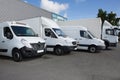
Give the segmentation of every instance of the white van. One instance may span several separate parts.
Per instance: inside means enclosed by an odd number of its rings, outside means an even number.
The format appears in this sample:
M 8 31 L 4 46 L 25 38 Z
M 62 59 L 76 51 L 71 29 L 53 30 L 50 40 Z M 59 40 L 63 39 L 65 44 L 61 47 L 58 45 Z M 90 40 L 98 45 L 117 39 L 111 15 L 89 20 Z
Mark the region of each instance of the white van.
M 58 55 L 61 55 L 65 53 L 69 53 L 73 50 L 75 50 L 77 46 L 76 42 L 77 41 L 65 35 L 64 33 L 58 25 L 57 23 L 50 19 L 43 17 L 37 17 L 35 18 L 28 19 L 24 20 L 21 20 L 21 21 L 26 23 L 30 25 L 33 30 L 35 30 L 38 34 L 38 35 L 44 39 L 46 41 L 47 51 L 49 51 L 53 52 Z
M 89 50 L 89 52 L 95 53 L 97 51 L 105 48 L 105 45 L 103 40 L 99 39 L 98 39 L 90 33 L 87 29 L 87 28 L 80 26 L 61 26 L 62 30 L 69 36 L 73 38 L 79 42 L 78 45 L 77 49 Z
M 18 61 L 17 62 L 22 60 L 23 57 L 30 57 L 38 55 L 42 56 L 44 53 L 46 46 L 45 41 L 36 35 L 34 31 L 27 25 L 23 23 L 15 22 L 2 22 L 4 23 L 0 23 L 0 55 L 4 55 L 7 56 L 12 57 L 14 61 Z

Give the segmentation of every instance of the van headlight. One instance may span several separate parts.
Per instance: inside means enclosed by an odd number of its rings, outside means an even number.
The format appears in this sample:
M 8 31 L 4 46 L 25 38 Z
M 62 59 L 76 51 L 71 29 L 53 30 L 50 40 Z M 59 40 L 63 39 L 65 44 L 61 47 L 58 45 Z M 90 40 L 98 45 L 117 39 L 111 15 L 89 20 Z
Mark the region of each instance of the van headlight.
M 29 42 L 28 44 L 28 41 L 24 39 L 21 39 L 22 44 L 27 47 L 29 48 L 33 48 L 32 47 L 30 44 Z

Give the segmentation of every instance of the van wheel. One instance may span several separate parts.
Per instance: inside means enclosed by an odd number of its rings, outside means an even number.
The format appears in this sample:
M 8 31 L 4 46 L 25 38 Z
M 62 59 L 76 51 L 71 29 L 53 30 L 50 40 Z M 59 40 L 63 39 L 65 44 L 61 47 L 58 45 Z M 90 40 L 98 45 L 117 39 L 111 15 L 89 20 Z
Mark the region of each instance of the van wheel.
M 63 51 L 62 47 L 56 47 L 54 51 L 56 55 L 60 55 L 64 54 L 64 49 Z
M 22 60 L 22 56 L 19 50 L 18 49 L 14 49 L 16 50 L 13 50 L 12 55 L 13 60 L 17 62 L 23 61 Z
M 94 53 L 96 52 L 96 46 L 90 46 L 89 48 L 89 52 Z
M 105 49 L 108 49 L 109 45 L 109 43 L 107 42 L 105 42 Z

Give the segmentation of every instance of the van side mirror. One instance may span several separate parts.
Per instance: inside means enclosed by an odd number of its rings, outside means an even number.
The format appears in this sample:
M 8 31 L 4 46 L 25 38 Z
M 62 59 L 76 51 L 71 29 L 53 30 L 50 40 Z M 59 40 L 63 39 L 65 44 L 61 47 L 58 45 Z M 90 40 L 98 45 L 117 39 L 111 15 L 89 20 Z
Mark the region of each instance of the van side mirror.
M 8 39 L 12 39 L 13 37 L 12 33 L 8 32 L 7 31 L 6 38 Z

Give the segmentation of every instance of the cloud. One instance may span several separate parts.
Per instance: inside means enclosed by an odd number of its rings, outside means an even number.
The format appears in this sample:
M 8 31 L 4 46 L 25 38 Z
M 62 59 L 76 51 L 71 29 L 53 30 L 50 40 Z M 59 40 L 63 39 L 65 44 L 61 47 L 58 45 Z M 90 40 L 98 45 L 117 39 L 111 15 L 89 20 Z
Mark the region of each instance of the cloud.
M 65 3 L 66 4 L 61 4 L 57 2 L 55 2 L 51 0 L 41 0 L 41 8 L 42 8 L 49 11 L 59 14 L 62 10 L 63 11 L 68 10 L 66 9 L 70 6 L 69 5 Z
M 26 3 L 28 3 L 28 1 L 26 0 L 23 1 Z

